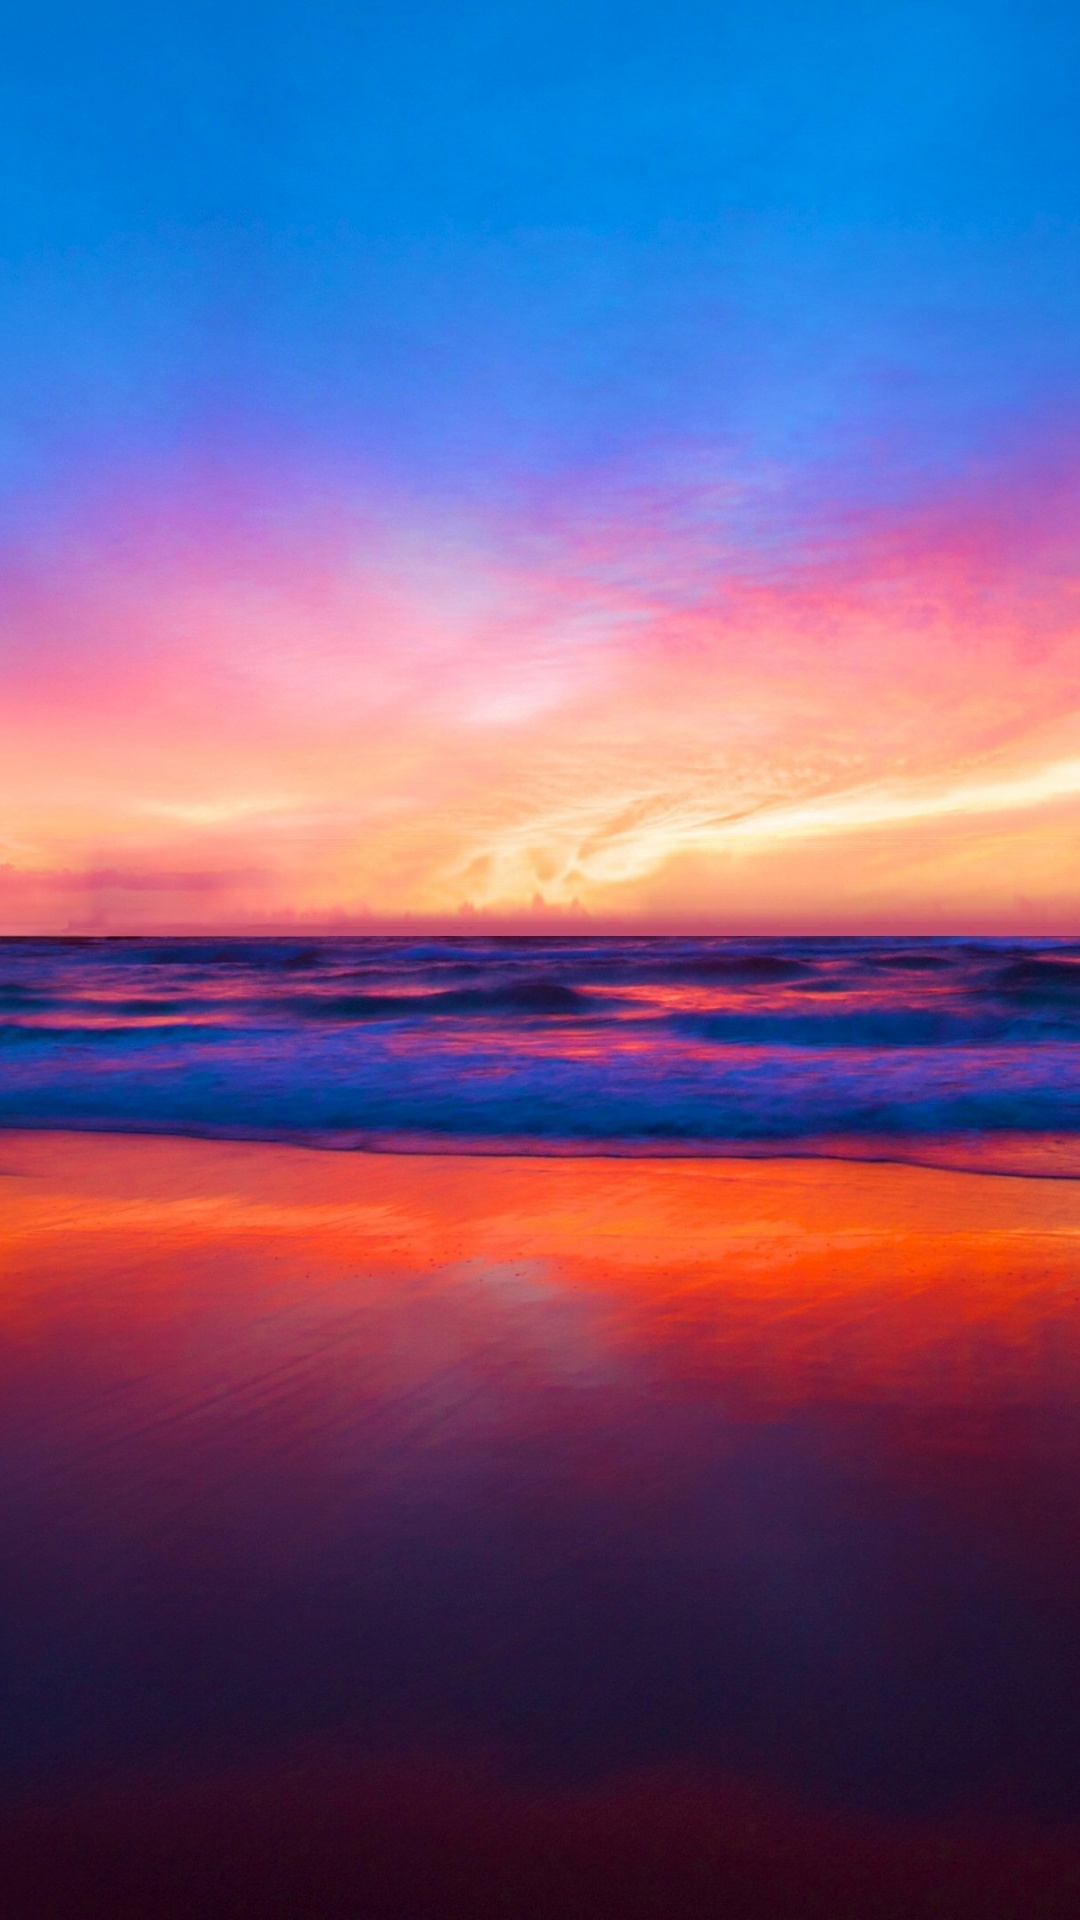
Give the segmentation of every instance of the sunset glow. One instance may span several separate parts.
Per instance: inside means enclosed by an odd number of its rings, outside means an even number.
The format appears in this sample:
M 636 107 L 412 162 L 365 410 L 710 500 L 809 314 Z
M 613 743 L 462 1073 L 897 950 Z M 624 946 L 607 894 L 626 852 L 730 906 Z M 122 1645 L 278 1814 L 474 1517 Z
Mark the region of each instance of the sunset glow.
M 0 853 L 0 1481 L 5 1493 L 0 1736 L 0 1915 L 17 1920 L 568 1920 L 1019 1920 L 1080 1913 L 1080 278 L 1080 12 L 1073 0 L 517 0 L 50 0 L 9 14 L 0 71 Z
M 369 515 L 285 534 L 267 507 L 225 505 L 205 523 L 136 525 L 133 548 L 121 537 L 124 515 L 8 555 L 2 584 L 14 646 L 5 665 L 3 906 L 10 928 L 256 922 L 277 917 L 517 915 L 540 907 L 647 924 L 879 924 L 1069 925 L 1080 820 L 1080 657 L 1073 581 L 1044 561 L 1045 527 L 1007 549 L 985 507 L 958 528 L 917 522 L 856 529 L 845 552 L 791 559 L 756 578 L 754 553 L 721 551 L 723 531 L 636 522 L 627 503 L 590 539 L 587 505 L 574 523 L 409 530 Z
M 0 313 L 7 440 L 0 467 L 0 927 L 14 931 L 380 926 L 697 929 L 1070 931 L 1075 924 L 1080 825 L 1080 361 L 1073 324 L 1080 266 L 1069 210 L 1077 134 L 1058 84 L 1076 34 L 1053 8 L 1038 28 L 1007 6 L 978 21 L 950 6 L 932 28 L 900 7 L 868 19 L 776 1 L 753 27 L 691 6 L 610 41 L 599 12 L 576 24 L 427 8 L 423 30 L 329 10 L 303 35 L 287 6 L 249 43 L 215 47 L 220 85 L 241 88 L 215 125 L 213 161 L 182 129 L 206 89 L 209 42 L 196 18 L 145 44 L 137 77 L 120 23 L 90 55 L 91 92 L 27 30 L 22 87 L 42 111 L 12 121 L 29 192 L 12 229 Z

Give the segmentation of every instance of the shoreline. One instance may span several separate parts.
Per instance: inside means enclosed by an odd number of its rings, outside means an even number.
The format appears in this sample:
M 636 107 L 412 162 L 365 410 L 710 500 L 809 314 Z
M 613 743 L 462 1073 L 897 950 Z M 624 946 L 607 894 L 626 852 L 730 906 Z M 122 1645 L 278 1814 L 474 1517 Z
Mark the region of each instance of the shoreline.
M 488 1160 L 551 1163 L 826 1163 L 856 1166 L 896 1166 L 992 1178 L 1061 1182 L 1080 1181 L 1080 1128 L 1068 1134 L 1009 1131 L 931 1135 L 901 1140 L 890 1134 L 835 1135 L 769 1139 L 603 1140 L 548 1140 L 530 1136 L 448 1136 L 444 1134 L 361 1133 L 354 1130 L 278 1130 L 159 1127 L 152 1124 L 80 1125 L 46 1122 L 16 1124 L 0 1121 L 0 1156 L 4 1139 L 25 1137 L 138 1139 L 200 1143 L 210 1146 L 248 1145 L 378 1159 Z

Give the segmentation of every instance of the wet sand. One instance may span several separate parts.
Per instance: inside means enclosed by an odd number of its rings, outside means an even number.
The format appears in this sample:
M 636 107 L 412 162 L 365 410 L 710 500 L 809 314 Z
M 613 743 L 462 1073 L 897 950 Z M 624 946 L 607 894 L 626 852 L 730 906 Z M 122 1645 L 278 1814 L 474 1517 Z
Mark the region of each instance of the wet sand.
M 319 1914 L 902 1913 L 1075 1912 L 1080 1782 L 1080 1183 L 823 1161 L 513 1160 L 327 1154 L 286 1147 L 83 1135 L 0 1136 L 0 1424 L 8 1499 L 4 1625 L 11 1656 L 0 1755 L 12 1913 L 296 1913 L 317 1896 Z

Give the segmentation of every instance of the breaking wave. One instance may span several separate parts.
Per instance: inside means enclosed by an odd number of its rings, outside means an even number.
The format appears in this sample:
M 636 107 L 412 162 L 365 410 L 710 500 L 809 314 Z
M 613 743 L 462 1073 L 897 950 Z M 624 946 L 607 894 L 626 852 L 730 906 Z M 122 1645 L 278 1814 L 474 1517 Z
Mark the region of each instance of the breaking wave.
M 1080 944 L 1067 941 L 949 940 L 699 940 L 662 939 L 10 940 L 0 943 L 0 1126 L 159 1132 L 449 1150 L 599 1152 L 861 1151 L 1028 1170 L 1080 1171 Z

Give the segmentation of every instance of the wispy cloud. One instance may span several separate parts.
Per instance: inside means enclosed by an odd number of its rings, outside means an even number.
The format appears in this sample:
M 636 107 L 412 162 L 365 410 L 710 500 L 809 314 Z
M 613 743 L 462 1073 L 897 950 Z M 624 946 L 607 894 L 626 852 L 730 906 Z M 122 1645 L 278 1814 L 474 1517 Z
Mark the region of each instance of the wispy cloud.
M 484 523 L 443 525 L 430 502 L 431 547 L 372 515 L 279 532 L 263 517 L 236 535 L 224 521 L 120 551 L 85 527 L 69 558 L 22 566 L 5 606 L 16 644 L 0 669 L 6 843 L 14 866 L 57 875 L 53 896 L 84 897 L 88 886 L 151 902 L 154 887 L 122 875 L 219 875 L 203 889 L 209 917 L 268 912 L 454 915 L 463 907 L 514 913 L 534 903 L 648 917 L 657 887 L 689 917 L 702 912 L 703 861 L 724 867 L 723 902 L 758 897 L 758 871 L 790 892 L 800 850 L 837 848 L 832 868 L 818 860 L 814 911 L 858 914 L 849 850 L 875 830 L 895 847 L 893 895 L 898 913 L 938 887 L 930 836 L 964 828 L 1002 837 L 997 877 L 979 852 L 977 887 L 1005 903 L 1030 890 L 1030 851 L 1005 840 L 1019 823 L 1080 796 L 1080 763 L 1068 716 L 1080 716 L 1079 585 L 1064 536 L 1075 518 L 1058 473 L 1029 484 L 1023 516 L 1008 500 L 1005 473 L 936 501 L 822 519 L 817 546 L 741 543 L 721 487 L 639 493 L 614 484 L 571 510 L 522 500 Z

